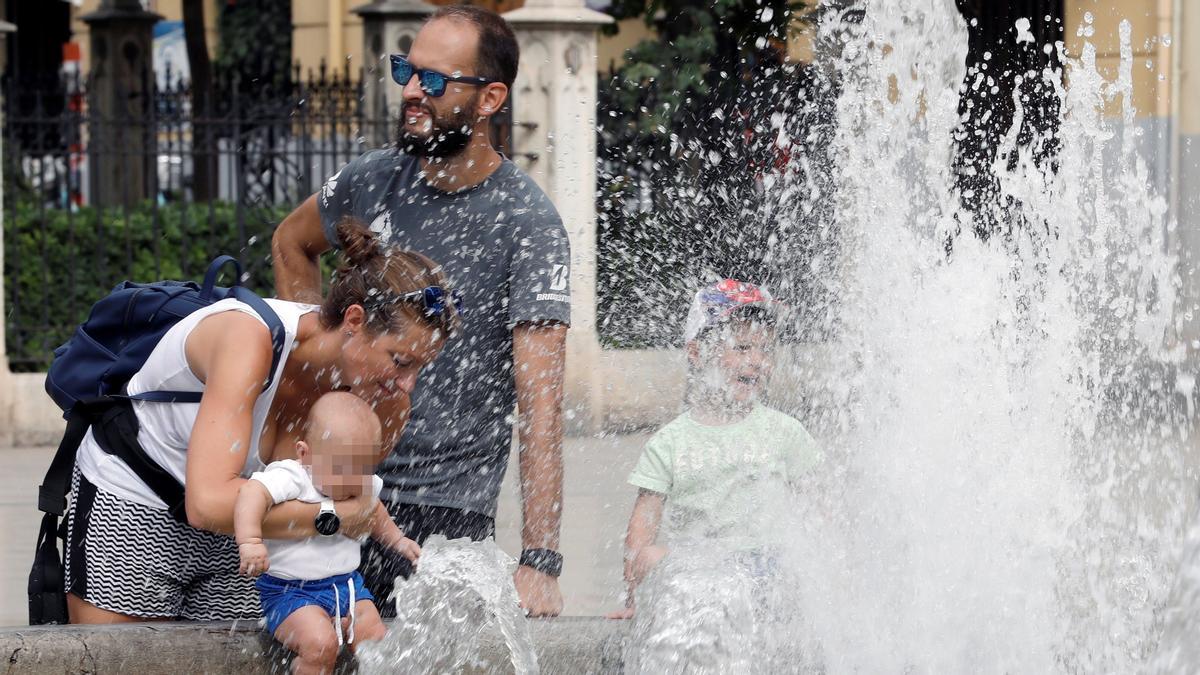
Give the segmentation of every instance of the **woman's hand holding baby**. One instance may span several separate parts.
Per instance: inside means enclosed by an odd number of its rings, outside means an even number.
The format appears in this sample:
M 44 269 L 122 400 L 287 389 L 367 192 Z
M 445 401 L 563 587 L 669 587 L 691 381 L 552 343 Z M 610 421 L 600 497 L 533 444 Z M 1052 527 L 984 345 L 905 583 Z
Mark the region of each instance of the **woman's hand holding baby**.
M 257 576 L 268 571 L 270 565 L 267 549 L 260 538 L 252 538 L 239 543 L 238 547 L 240 560 L 239 573 L 246 576 Z
M 372 494 L 366 493 L 336 502 L 336 510 L 340 519 L 340 532 L 348 537 L 355 538 L 371 534 L 375 526 L 376 512 L 380 500 Z

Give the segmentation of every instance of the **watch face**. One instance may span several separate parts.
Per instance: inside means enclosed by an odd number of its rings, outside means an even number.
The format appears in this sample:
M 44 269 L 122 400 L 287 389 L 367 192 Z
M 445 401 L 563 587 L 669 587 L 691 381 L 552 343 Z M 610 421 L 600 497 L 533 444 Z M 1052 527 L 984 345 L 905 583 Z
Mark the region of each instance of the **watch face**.
M 323 511 L 316 516 L 315 523 L 315 528 L 320 534 L 328 536 L 336 534 L 340 527 L 340 519 L 335 512 Z

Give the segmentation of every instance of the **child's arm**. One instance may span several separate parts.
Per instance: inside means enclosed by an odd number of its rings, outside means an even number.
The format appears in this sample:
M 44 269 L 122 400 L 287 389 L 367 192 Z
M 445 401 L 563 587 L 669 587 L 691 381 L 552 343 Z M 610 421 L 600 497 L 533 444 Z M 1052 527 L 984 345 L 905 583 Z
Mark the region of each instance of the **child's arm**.
M 246 480 L 239 489 L 234 511 L 235 540 L 238 545 L 240 564 L 239 573 L 249 576 L 255 576 L 267 571 L 269 567 L 268 553 L 262 539 L 262 523 L 267 511 L 274 502 L 266 486 L 256 480 Z
M 626 611 L 617 613 L 614 618 L 629 618 L 633 615 L 634 591 L 642 580 L 667 553 L 665 547 L 654 545 L 657 535 L 666 498 L 664 494 L 645 489 L 640 489 L 629 522 L 625 544 L 625 554 L 624 577 L 627 584 Z
M 410 561 L 415 562 L 420 554 L 420 547 L 415 541 L 405 536 L 393 520 L 381 501 L 378 501 L 370 537 L 382 545 L 393 549 L 397 551 Z
M 635 585 L 647 575 L 662 556 L 653 554 L 647 555 L 649 549 L 663 547 L 654 547 L 666 499 L 665 495 L 641 488 L 630 519 L 626 540 L 626 579 Z

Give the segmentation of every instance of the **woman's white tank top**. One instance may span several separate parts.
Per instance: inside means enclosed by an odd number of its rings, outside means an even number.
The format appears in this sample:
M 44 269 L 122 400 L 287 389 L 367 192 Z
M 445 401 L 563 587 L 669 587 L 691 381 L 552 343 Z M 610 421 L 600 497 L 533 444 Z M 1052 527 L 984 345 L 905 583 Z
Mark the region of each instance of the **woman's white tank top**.
M 166 332 L 143 366 L 128 382 L 127 391 L 132 394 L 161 390 L 176 391 L 203 391 L 204 385 L 191 371 L 186 359 L 185 342 L 195 326 L 206 317 L 225 311 L 239 311 L 261 319 L 251 307 L 237 300 L 227 299 L 193 312 Z M 185 483 L 187 448 L 200 403 L 167 403 L 134 401 L 133 405 L 140 425 L 139 442 L 149 457 L 181 483 Z M 82 474 L 98 488 L 123 499 L 154 508 L 165 509 L 166 505 L 154 493 L 122 460 L 103 451 L 95 441 L 89 429 L 79 449 L 76 462 Z M 246 477 L 264 466 L 259 457 L 259 441 L 286 362 L 294 346 L 300 316 L 317 310 L 317 306 L 270 299 L 267 303 L 278 315 L 285 329 L 284 351 L 270 386 L 260 394 L 254 405 L 252 431 L 246 461 L 241 476 Z

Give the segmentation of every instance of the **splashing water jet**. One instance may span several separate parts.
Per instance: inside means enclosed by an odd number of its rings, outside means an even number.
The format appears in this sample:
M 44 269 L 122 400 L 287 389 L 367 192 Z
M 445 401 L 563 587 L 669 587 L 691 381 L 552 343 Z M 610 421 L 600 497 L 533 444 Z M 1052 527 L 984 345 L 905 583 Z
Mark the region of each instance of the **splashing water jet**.
M 1093 45 L 1072 56 L 1056 44 L 1064 70 L 1021 73 L 1019 82 L 1040 82 L 1059 107 L 1056 128 L 1018 141 L 1028 102 L 1014 93 L 1015 116 L 990 165 L 998 195 L 963 194 L 956 186 L 955 136 L 963 121 L 958 107 L 966 73 L 967 29 L 952 0 L 866 0 L 852 22 L 822 26 L 822 37 L 839 45 L 826 67 L 838 79 L 833 183 L 773 188 L 797 202 L 813 195 L 833 203 L 836 252 L 825 252 L 814 262 L 834 289 L 828 311 L 834 348 L 793 364 L 833 403 L 811 405 L 801 419 L 831 419 L 825 485 L 800 498 L 827 502 L 831 515 L 783 533 L 798 596 L 790 611 L 801 614 L 828 672 L 1130 672 L 1147 663 L 1155 652 L 1195 490 L 1187 477 L 1194 379 L 1174 338 L 1179 282 L 1165 201 L 1153 189 L 1134 110 L 1130 26 L 1122 21 L 1120 66 L 1114 81 L 1101 75 Z M 680 625 L 653 628 L 657 617 L 646 617 L 635 635 L 645 653 Z M 975 223 L 984 216 L 1002 226 L 989 237 L 975 235 Z M 1013 39 L 1033 50 L 1028 21 L 1012 30 Z M 670 584 L 660 579 L 645 593 L 669 593 Z M 694 643 L 710 650 L 732 634 Z M 1105 117 L 1104 105 L 1119 106 L 1121 117 Z
M 360 671 L 367 674 L 403 672 L 413 674 L 463 672 L 496 672 L 484 660 L 482 651 L 490 641 L 502 641 L 510 655 L 508 672 L 518 675 L 536 675 L 539 671 L 527 622 L 520 608 L 512 578 L 517 564 L 492 541 L 475 542 L 465 539 L 448 540 L 437 534 L 425 542 L 416 573 L 409 580 L 397 579 L 395 590 L 397 615 L 383 641 L 363 645 L 358 655 Z
M 834 143 L 837 217 L 842 233 L 836 308 L 842 357 L 827 373 L 840 384 L 847 431 L 835 443 L 849 481 L 837 513 L 841 529 L 826 541 L 852 564 L 822 571 L 839 581 L 809 609 L 833 670 L 915 669 L 924 672 L 1126 671 L 1148 656 L 1156 640 L 1155 615 L 1164 602 L 1189 496 L 1181 480 L 1186 409 L 1167 383 L 1179 362 L 1177 352 L 1169 349 L 1177 284 L 1174 258 L 1166 253 L 1166 203 L 1152 191 L 1134 122 L 1129 23 L 1121 23 L 1122 64 L 1115 82 L 1103 79 L 1091 44 L 1075 60 L 1060 52 L 1067 73 L 1033 72 L 1060 101 L 1058 133 L 1017 145 L 1026 103 L 1014 93 L 1016 113 L 992 163 L 1000 198 L 965 209 L 955 186 L 954 135 L 960 124 L 959 91 L 965 77 L 967 30 L 952 1 L 871 1 L 835 67 L 844 79 L 838 102 L 839 130 Z M 970 233 L 980 211 L 1009 227 L 985 240 Z M 1036 162 L 1037 150 L 1056 139 L 1055 162 Z M 1104 118 L 1102 103 L 1120 100 L 1122 118 Z M 1150 481 L 1165 489 L 1151 495 Z

